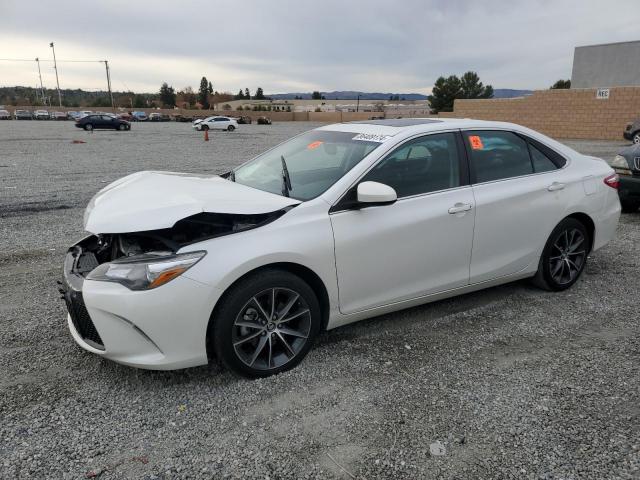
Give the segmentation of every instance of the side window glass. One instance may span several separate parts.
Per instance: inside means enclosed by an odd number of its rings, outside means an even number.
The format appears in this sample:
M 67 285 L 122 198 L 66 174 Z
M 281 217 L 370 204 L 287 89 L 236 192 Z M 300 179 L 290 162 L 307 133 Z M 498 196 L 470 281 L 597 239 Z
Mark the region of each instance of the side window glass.
M 500 131 L 468 131 L 465 135 L 476 174 L 476 182 L 479 183 L 533 174 L 533 169 L 527 144 L 524 140 L 512 132 Z
M 534 171 L 537 173 L 555 170 L 557 169 L 557 167 L 552 160 L 548 158 L 548 157 L 532 144 L 529 144 Z
M 392 152 L 382 160 L 364 177 L 363 181 L 374 181 L 386 184 L 395 189 L 399 198 L 452 188 L 460 185 L 460 169 L 455 133 L 444 133 L 425 136 L 411 141 Z

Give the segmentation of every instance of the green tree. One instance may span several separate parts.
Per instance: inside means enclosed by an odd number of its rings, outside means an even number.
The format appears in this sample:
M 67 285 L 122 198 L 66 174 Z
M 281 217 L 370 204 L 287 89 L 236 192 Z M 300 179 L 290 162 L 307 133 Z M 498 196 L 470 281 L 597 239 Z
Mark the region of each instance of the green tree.
M 491 98 L 493 95 L 493 87 L 490 85 L 484 86 L 476 72 L 468 71 L 462 75 L 460 81 L 462 93 L 462 98 L 468 99 L 485 98 Z
M 250 94 L 250 90 L 247 88 L 245 88 L 245 99 L 250 100 L 251 98 Z
M 159 98 L 162 105 L 164 107 L 172 108 L 175 107 L 176 101 L 176 94 L 173 87 L 169 86 L 165 81 L 161 87 L 159 93 Z
M 202 106 L 203 109 L 209 109 L 209 103 L 208 99 L 209 91 L 209 83 L 204 75 L 201 80 L 199 89 L 198 94 L 198 101 Z
M 570 89 L 571 87 L 571 81 L 570 79 L 564 80 L 561 79 L 557 81 L 549 88 L 552 89 Z
M 211 81 L 209 81 L 208 84 L 208 92 L 209 94 L 213 94 L 214 92 L 213 87 Z
M 321 100 L 322 98 L 322 96 L 320 92 L 318 91 L 313 91 L 312 94 L 311 99 L 316 100 Z
M 484 86 L 475 72 L 468 71 L 460 79 L 456 75 L 452 75 L 446 78 L 441 76 L 436 81 L 432 90 L 432 94 L 428 98 L 432 109 L 437 112 L 443 111 L 448 112 L 453 111 L 453 108 L 455 99 L 460 99 L 489 98 L 493 97 L 493 87 L 490 85 Z
M 264 90 L 260 87 L 258 87 L 254 96 L 254 99 L 259 100 L 264 100 L 265 98 L 263 91 Z
M 244 93 L 243 92 L 241 88 L 238 93 L 234 97 L 234 99 L 238 100 L 239 99 L 244 99 L 245 97 Z
M 135 95 L 134 98 L 133 103 L 133 107 L 136 108 L 143 108 L 147 107 L 145 98 L 141 95 Z
M 452 111 L 455 98 L 461 98 L 462 92 L 460 79 L 456 75 L 452 75 L 447 78 L 441 76 L 436 81 L 432 90 L 432 94 L 428 98 L 431 108 L 437 112 L 444 111 Z

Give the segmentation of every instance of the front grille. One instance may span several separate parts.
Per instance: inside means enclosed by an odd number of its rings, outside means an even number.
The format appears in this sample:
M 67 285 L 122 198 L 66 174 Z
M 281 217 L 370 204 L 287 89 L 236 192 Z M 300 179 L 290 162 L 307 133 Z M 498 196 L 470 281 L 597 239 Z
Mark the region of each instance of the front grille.
M 104 347 L 103 342 L 91 319 L 85 306 L 81 292 L 73 291 L 68 291 L 64 298 L 73 324 L 80 336 L 84 339 L 99 347 Z

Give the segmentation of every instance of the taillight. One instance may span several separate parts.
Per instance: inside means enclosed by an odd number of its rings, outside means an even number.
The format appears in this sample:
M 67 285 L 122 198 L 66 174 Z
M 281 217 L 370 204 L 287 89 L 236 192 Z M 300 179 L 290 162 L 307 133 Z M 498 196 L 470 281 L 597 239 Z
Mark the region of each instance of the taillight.
M 613 174 L 608 176 L 604 179 L 604 183 L 610 187 L 616 189 L 620 188 L 619 187 L 619 177 L 617 174 Z

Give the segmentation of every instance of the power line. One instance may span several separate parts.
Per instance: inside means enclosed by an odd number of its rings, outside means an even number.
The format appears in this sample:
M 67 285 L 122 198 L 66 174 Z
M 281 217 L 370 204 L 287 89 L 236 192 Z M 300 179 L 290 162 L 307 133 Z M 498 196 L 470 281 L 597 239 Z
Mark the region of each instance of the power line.
M 103 60 L 57 60 L 57 63 L 103 63 Z M 0 58 L 0 61 L 26 62 L 32 62 L 36 60 L 32 59 L 20 59 Z M 54 60 L 41 59 L 40 62 L 45 62 L 54 63 Z

